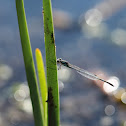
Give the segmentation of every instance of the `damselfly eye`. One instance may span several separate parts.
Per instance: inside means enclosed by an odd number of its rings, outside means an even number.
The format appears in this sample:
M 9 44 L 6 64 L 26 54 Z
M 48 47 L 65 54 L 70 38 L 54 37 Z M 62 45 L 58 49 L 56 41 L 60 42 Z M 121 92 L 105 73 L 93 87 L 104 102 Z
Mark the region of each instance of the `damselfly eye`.
M 63 60 L 60 58 L 59 58 L 57 59 L 57 63 L 59 63 Z
M 59 58 L 60 62 L 62 59 L 63 58 Z
M 57 58 L 57 63 L 61 63 L 60 62 Z

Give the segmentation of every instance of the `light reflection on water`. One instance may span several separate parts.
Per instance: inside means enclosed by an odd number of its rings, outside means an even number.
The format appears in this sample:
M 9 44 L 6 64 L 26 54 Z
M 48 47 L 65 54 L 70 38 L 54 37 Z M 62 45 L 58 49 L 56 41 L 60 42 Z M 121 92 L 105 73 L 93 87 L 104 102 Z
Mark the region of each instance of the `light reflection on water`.
M 114 122 L 113 118 L 106 116 L 102 118 L 101 118 L 100 122 L 101 126 L 111 126 Z
M 85 15 L 85 19 L 87 24 L 90 26 L 94 27 L 100 24 L 102 20 L 102 13 L 97 9 L 90 9 L 92 10 L 88 10 Z
M 126 104 L 126 92 L 124 92 L 121 97 L 121 101 L 125 104 Z
M 115 91 L 113 93 L 116 99 L 121 100 L 121 97 L 124 92 L 125 94 L 125 89 L 121 87 L 120 87 Z
M 5 80 L 3 81 L 10 79 L 12 77 L 13 73 L 13 71 L 11 67 L 7 65 L 3 64 L 0 64 L 0 80 Z
M 14 96 L 15 100 L 20 101 L 24 101 L 24 100 L 26 97 L 25 91 L 21 90 L 17 90 L 14 94 Z
M 112 116 L 115 112 L 115 107 L 112 105 L 107 105 L 105 108 L 105 114 L 108 116 Z
M 114 76 L 112 77 L 110 77 L 107 81 L 113 84 L 115 86 L 113 87 L 111 86 L 106 83 L 104 83 L 103 87 L 105 92 L 107 93 L 111 93 L 116 90 L 117 90 L 120 84 L 120 82 L 119 78 L 118 78 Z
M 32 114 L 32 110 L 33 112 L 32 107 L 31 99 L 29 98 L 30 99 L 26 99 L 23 101 L 22 108 L 24 111 L 30 114 Z

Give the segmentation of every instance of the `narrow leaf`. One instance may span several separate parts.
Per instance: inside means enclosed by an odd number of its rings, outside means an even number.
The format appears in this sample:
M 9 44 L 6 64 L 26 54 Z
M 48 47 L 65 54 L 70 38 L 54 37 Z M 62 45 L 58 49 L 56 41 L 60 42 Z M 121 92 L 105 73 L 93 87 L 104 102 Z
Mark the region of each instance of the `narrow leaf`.
M 52 12 L 51 1 L 49 0 L 43 0 L 43 4 L 44 26 L 44 33 L 45 41 L 46 57 L 46 61 L 47 77 L 48 93 L 48 122 L 49 126 L 59 126 L 60 117 L 59 110 L 59 95 L 58 86 L 57 73 L 56 56 L 55 45 L 54 34 L 53 21 L 52 16 Z
M 36 51 L 35 56 L 36 54 L 36 59 L 37 67 L 38 75 L 40 87 L 41 96 L 42 100 L 42 103 L 44 111 L 44 116 L 45 124 L 44 122 L 45 125 L 43 126 L 47 126 L 47 90 L 46 79 L 45 75 L 44 66 L 42 55 L 40 50 L 37 48 Z
M 32 53 L 28 31 L 26 20 L 24 8 L 24 5 L 23 0 L 15 0 L 16 4 L 16 8 L 17 12 L 18 22 L 20 35 L 22 48 L 24 60 L 26 73 L 28 83 L 30 91 L 30 95 L 32 103 L 33 108 L 33 112 L 35 123 L 36 126 L 44 126 L 42 111 L 41 103 L 39 97 L 39 92 L 37 82 L 35 70 L 34 65 Z

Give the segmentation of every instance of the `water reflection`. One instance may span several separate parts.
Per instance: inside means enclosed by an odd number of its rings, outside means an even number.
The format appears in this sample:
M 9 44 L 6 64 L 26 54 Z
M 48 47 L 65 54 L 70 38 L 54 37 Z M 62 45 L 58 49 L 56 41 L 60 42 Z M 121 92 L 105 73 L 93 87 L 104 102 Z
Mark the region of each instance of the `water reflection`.
M 108 29 L 106 24 L 104 23 L 102 23 L 94 27 L 88 26 L 90 25 L 84 24 L 82 26 L 82 30 L 85 35 L 86 33 L 86 36 L 84 36 L 91 39 L 96 38 L 100 38 L 101 39 L 106 37 L 108 33 Z
M 125 104 L 126 104 L 126 92 L 124 92 L 121 97 L 121 101 Z
M 28 99 L 26 99 L 23 101 L 22 108 L 25 112 L 32 114 L 32 106 L 30 98 Z
M 110 117 L 107 116 L 103 117 L 100 121 L 101 126 L 111 126 L 114 122 L 114 120 Z
M 121 87 L 120 87 L 115 91 L 113 93 L 116 99 L 121 100 L 121 97 L 122 95 L 125 91 L 125 89 Z
M 24 90 L 17 90 L 14 94 L 14 96 L 15 100 L 20 101 L 24 101 L 25 97 L 26 99 L 26 94 Z
M 116 29 L 111 33 L 111 37 L 112 41 L 118 45 L 123 45 L 121 46 L 126 45 L 126 30 L 119 28 L 117 29 Z
M 105 108 L 105 114 L 108 116 L 112 116 L 115 112 L 115 107 L 112 105 L 107 105 Z
M 7 65 L 3 64 L 1 64 L 0 67 L 0 80 L 7 80 L 11 78 L 13 74 L 13 71 L 11 67 Z
M 90 26 L 94 27 L 100 24 L 102 20 L 102 13 L 97 9 L 90 9 L 92 10 L 88 10 L 85 15 L 85 19 L 87 24 Z
M 116 90 L 117 90 L 120 84 L 120 82 L 119 78 L 118 78 L 114 76 L 112 77 L 110 77 L 107 81 L 113 84 L 115 86 L 113 87 L 111 86 L 106 83 L 104 83 L 103 88 L 106 93 L 111 93 Z
M 123 125 L 124 126 L 126 126 L 126 120 Z

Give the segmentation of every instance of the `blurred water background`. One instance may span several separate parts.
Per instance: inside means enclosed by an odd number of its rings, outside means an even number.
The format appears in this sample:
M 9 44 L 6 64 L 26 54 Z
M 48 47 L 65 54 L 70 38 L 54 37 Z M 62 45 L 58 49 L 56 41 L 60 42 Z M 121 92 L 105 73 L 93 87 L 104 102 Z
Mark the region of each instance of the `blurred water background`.
M 114 88 L 101 82 L 91 81 L 72 71 L 63 67 L 58 72 L 59 79 L 61 120 L 61 126 L 126 126 L 126 70 L 126 14 L 126 1 L 124 0 L 85 0 L 74 0 L 70 1 L 66 0 L 52 0 L 53 13 L 54 17 L 56 50 L 57 58 L 61 57 L 63 59 L 67 60 L 71 63 L 85 69 L 97 74 L 103 78 L 115 84 Z M 19 34 L 15 5 L 15 1 L 11 1 L 1 0 L 0 3 L 0 65 L 0 126 L 34 126 L 31 103 L 29 96 L 29 90 L 27 84 L 22 53 Z M 36 48 L 40 48 L 42 52 L 45 61 L 44 36 L 43 29 L 42 6 L 42 1 L 29 0 L 31 2 L 25 0 L 24 2 L 32 48 L 33 56 Z

